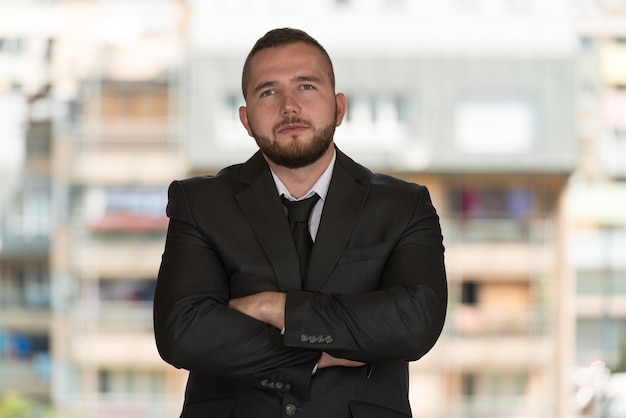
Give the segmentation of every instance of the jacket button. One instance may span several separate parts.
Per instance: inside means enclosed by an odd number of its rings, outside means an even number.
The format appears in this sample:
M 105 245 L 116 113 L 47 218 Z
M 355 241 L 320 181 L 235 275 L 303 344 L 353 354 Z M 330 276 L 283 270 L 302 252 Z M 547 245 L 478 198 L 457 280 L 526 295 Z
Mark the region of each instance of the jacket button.
M 297 413 L 297 409 L 295 405 L 293 404 L 287 404 L 284 408 L 285 415 L 289 416 L 293 416 Z

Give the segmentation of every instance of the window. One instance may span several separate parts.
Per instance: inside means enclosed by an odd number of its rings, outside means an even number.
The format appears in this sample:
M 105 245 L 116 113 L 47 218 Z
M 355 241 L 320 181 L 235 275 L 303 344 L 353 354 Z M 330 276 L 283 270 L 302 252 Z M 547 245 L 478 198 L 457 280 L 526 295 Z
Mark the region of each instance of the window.
M 578 361 L 583 364 L 588 363 L 590 359 L 597 358 L 602 358 L 610 368 L 616 367 L 622 358 L 626 358 L 626 325 L 626 319 L 605 317 L 606 318 L 579 318 L 577 322 L 577 353 Z
M 525 393 L 528 380 L 527 374 L 523 372 L 500 372 L 492 371 L 494 372 L 474 373 L 464 373 L 462 376 L 462 388 L 464 395 L 500 396 L 498 395 L 520 396 Z
M 16 271 L 16 282 L 19 293 L 19 300 L 21 300 L 24 306 L 46 308 L 50 307 L 50 280 L 48 271 L 46 267 L 24 266 Z
M 228 119 L 234 123 L 238 125 L 240 121 L 239 118 L 239 108 L 245 104 L 241 95 L 237 95 L 233 94 L 234 95 L 229 95 L 225 98 L 224 103 L 224 112 Z
M 23 51 L 25 44 L 24 40 L 20 38 L 0 38 L 0 54 L 4 53 L 9 54 L 17 54 Z
M 408 102 L 406 98 L 401 96 L 393 96 L 389 97 L 381 96 L 361 96 L 357 95 L 353 97 L 348 95 L 347 113 L 346 116 L 348 122 L 352 122 L 360 124 L 406 124 L 409 118 L 408 109 Z
M 102 114 L 106 117 L 127 117 L 131 118 L 154 117 L 165 117 L 169 114 L 168 94 L 166 86 L 160 86 L 131 89 L 132 85 L 125 88 L 122 86 L 112 86 L 108 88 L 105 86 L 102 95 Z
M 44 266 L 30 265 L 5 265 L 0 277 L 0 307 L 16 307 L 25 308 L 46 309 L 50 307 L 50 281 L 48 269 Z
M 461 152 L 469 154 L 517 154 L 530 151 L 536 141 L 536 120 L 535 109 L 531 102 L 520 99 L 510 98 L 465 99 L 457 105 L 454 116 L 454 145 Z
M 626 228 L 620 227 L 613 227 L 600 229 L 580 231 L 573 233 L 571 238 L 568 243 L 569 260 L 574 266 L 587 275 L 592 272 L 604 272 L 605 279 L 608 280 L 611 275 L 618 277 L 626 271 L 626 260 L 624 257 L 624 249 L 626 245 Z
M 478 304 L 478 292 L 479 284 L 475 282 L 471 281 L 466 281 L 462 283 L 462 288 L 461 303 L 468 305 L 472 305 L 473 306 Z
M 154 189 L 148 188 L 122 188 L 118 189 L 109 189 L 105 192 L 106 196 L 106 213 L 118 213 L 157 214 L 164 214 L 167 201 L 167 193 L 165 189 L 159 188 Z
M 86 203 L 89 227 L 92 232 L 127 232 L 138 233 L 163 232 L 167 228 L 168 220 L 165 214 L 165 210 L 167 203 L 167 190 L 162 188 L 112 188 L 103 190 L 99 189 L 92 190 L 87 194 Z
M 497 416 L 527 416 L 529 408 L 526 399 L 528 380 L 528 373 L 521 371 L 514 371 L 468 372 L 461 374 L 460 389 L 465 401 L 464 408 L 468 417 Z
M 498 188 L 491 189 L 467 187 L 451 189 L 449 197 L 450 206 L 453 212 L 466 220 L 477 219 L 509 219 L 524 220 L 530 217 L 536 203 L 534 193 L 530 190 L 525 188 L 497 189 Z
M 40 355 L 47 355 L 49 352 L 49 340 L 48 335 L 25 332 L 18 332 L 3 330 L 0 329 L 0 358 L 19 359 L 30 359 L 35 358 Z
M 46 42 L 45 50 L 44 54 L 44 58 L 46 62 L 50 62 L 52 60 L 53 54 L 53 50 L 55 42 L 56 41 L 52 38 L 48 38 Z
M 626 295 L 626 270 L 610 271 L 606 269 L 592 270 L 582 269 L 577 272 L 576 290 L 578 294 L 602 296 L 611 297 L 619 295 Z
M 476 388 L 476 375 L 473 373 L 463 373 L 461 377 L 461 388 L 462 394 L 466 397 L 471 397 L 475 394 Z
M 464 242 L 517 242 L 540 241 L 546 238 L 545 220 L 542 216 L 541 209 L 542 202 L 535 191 L 522 186 L 509 189 L 503 188 L 476 188 L 469 186 L 449 190 L 448 200 L 455 226 L 449 231 L 448 240 L 458 240 Z
M 8 214 L 8 222 L 7 227 L 12 235 L 32 238 L 43 237 L 48 237 L 51 226 L 51 212 L 49 191 L 45 190 L 26 190 L 16 198 L 11 207 Z
M 156 372 L 135 370 L 113 370 L 101 369 L 98 373 L 98 379 L 99 385 L 98 389 L 100 393 L 107 394 L 113 393 L 129 395 L 136 394 L 158 394 L 164 391 L 163 378 L 160 373 Z
M 134 279 L 116 280 L 106 280 L 104 279 L 99 282 L 99 289 L 100 301 L 111 302 L 135 302 L 140 303 L 144 302 L 151 303 L 153 299 L 156 284 L 156 280 L 138 280 Z

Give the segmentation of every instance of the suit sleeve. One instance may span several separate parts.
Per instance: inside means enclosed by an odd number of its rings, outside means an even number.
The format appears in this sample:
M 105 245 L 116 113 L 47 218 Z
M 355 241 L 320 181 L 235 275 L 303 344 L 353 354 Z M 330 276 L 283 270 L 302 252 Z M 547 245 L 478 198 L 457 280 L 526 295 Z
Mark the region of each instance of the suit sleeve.
M 228 278 L 218 253 L 195 223 L 183 182 L 175 182 L 170 186 L 167 213 L 170 219 L 164 252 L 157 280 L 154 303 L 154 327 L 157 347 L 162 358 L 174 366 L 195 372 L 233 380 L 243 384 L 279 392 L 288 392 L 302 398 L 307 398 L 312 370 L 320 355 L 319 351 L 284 346 L 283 337 L 278 330 L 228 307 L 229 293 Z M 282 382 L 278 387 L 268 387 L 267 382 Z
M 327 294 L 299 291 L 288 292 L 286 307 L 286 325 L 285 344 L 295 347 L 318 347 L 334 356 L 373 364 L 404 360 L 411 361 L 419 359 L 433 347 L 443 328 L 447 306 L 447 287 L 444 260 L 444 250 L 439 220 L 426 188 L 420 185 L 414 199 L 414 208 L 411 216 L 386 260 L 379 283 L 378 290 L 352 294 Z

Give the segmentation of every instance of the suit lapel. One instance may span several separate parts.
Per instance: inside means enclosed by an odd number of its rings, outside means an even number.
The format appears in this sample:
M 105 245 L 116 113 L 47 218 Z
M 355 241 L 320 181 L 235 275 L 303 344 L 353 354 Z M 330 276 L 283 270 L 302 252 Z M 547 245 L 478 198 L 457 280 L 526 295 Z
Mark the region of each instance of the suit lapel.
M 287 219 L 268 166 L 261 154 L 257 152 L 251 159 L 242 166 L 239 180 L 248 185 L 234 195 L 236 200 L 258 238 L 260 244 L 269 258 L 277 277 L 279 285 L 281 291 L 294 290 L 300 290 L 302 286 L 299 270 L 298 258 L 290 231 Z
M 308 276 L 305 286 L 306 290 L 319 291 L 327 280 L 334 267 L 338 261 L 350 237 L 353 228 L 369 192 L 369 188 L 358 182 L 358 178 L 366 177 L 368 172 L 346 156 L 337 149 L 337 158 L 331 182 L 325 202 L 318 232 L 312 252 Z

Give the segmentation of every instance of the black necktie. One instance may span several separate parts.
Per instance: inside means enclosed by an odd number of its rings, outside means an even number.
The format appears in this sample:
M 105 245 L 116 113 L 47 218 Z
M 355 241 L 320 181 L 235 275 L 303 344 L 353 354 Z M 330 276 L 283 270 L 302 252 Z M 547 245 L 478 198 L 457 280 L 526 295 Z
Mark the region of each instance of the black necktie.
M 302 280 L 305 280 L 313 242 L 309 230 L 308 224 L 311 212 L 320 196 L 315 194 L 306 199 L 298 201 L 291 201 L 281 196 L 288 212 L 288 218 L 291 228 L 296 248 L 300 262 L 300 271 Z

